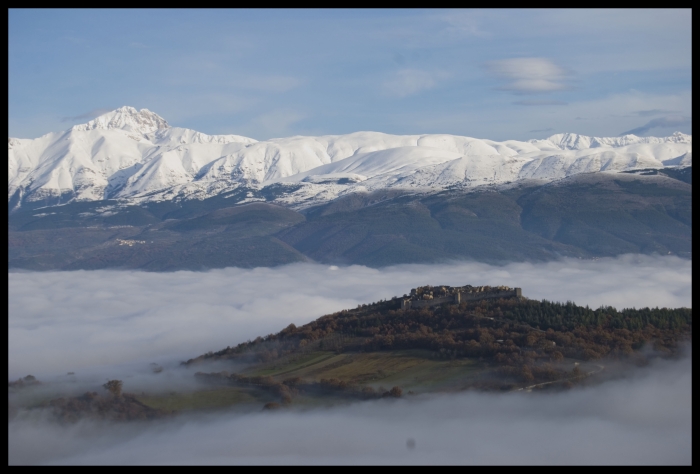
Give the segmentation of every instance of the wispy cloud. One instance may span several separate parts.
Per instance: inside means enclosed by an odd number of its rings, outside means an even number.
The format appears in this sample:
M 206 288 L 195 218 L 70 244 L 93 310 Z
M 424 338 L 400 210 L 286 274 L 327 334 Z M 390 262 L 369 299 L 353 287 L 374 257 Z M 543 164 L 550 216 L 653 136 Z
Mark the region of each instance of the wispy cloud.
M 62 122 L 72 122 L 86 119 L 90 120 L 101 115 L 105 113 L 110 112 L 110 109 L 102 108 L 97 108 L 81 114 L 75 116 L 63 117 L 59 120 Z
M 281 109 L 262 114 L 253 119 L 251 126 L 247 128 L 250 129 L 250 133 L 260 139 L 264 139 L 278 137 L 284 137 L 292 133 L 291 126 L 306 118 L 304 114 L 291 110 Z
M 568 103 L 563 101 L 557 100 L 521 100 L 513 102 L 514 105 L 531 106 L 551 106 L 553 105 L 558 106 L 563 105 L 567 105 Z
M 541 129 L 531 130 L 528 132 L 533 133 L 549 132 L 555 130 L 552 128 L 544 128 L 546 129 Z
M 692 87 L 692 11 L 688 9 L 654 10 L 464 10 L 425 11 L 292 13 L 272 16 L 264 11 L 173 12 L 164 22 L 160 11 L 145 11 L 131 19 L 129 11 L 80 13 L 67 11 L 54 18 L 53 12 L 27 11 L 10 15 L 8 114 L 10 136 L 35 137 L 61 128 L 59 117 L 78 114 L 76 93 L 85 100 L 80 107 L 138 102 L 172 121 L 176 116 L 192 116 L 186 95 L 231 94 L 262 103 L 237 115 L 220 116 L 218 108 L 189 121 L 186 126 L 207 132 L 235 121 L 237 126 L 272 108 L 304 108 L 310 119 L 304 124 L 322 134 L 369 129 L 395 133 L 453 133 L 492 138 L 523 138 L 526 130 L 543 127 L 537 114 L 549 115 L 551 110 L 500 102 L 503 107 L 492 107 L 501 87 L 513 93 L 550 92 L 551 97 L 573 103 L 600 101 L 610 94 L 625 94 L 642 82 L 649 94 L 677 95 Z M 656 109 L 667 111 L 638 121 L 599 121 L 600 112 L 586 112 L 591 121 L 582 130 L 572 117 L 564 117 L 569 131 L 607 137 L 656 117 L 674 114 L 690 115 L 689 104 L 641 103 L 616 114 Z M 432 99 L 411 103 L 412 113 L 429 123 L 439 123 L 445 115 L 462 115 L 465 120 L 423 130 L 407 119 L 406 100 L 378 103 L 376 93 L 386 95 L 381 85 L 390 78 L 389 89 L 398 84 L 396 97 Z M 449 72 L 450 83 L 429 75 L 408 80 L 403 72 L 392 78 L 388 68 Z M 329 108 L 347 111 L 329 120 Z M 568 86 L 578 89 L 574 95 L 558 91 Z M 139 73 L 125 76 L 120 72 L 128 69 Z M 35 28 L 44 20 L 51 28 Z M 40 115 L 51 115 L 51 122 Z
M 684 126 L 692 123 L 691 117 L 683 116 L 667 116 L 654 119 L 639 127 L 627 131 L 620 134 L 620 136 L 631 134 L 634 135 L 645 135 L 651 130 L 657 128 L 667 128 Z
M 648 110 L 644 110 L 634 111 L 633 113 L 638 116 L 644 117 L 667 114 L 676 114 L 680 111 L 675 110 L 655 109 Z
M 434 88 L 437 84 L 439 80 L 446 78 L 447 74 L 443 72 L 431 72 L 415 69 L 404 69 L 395 73 L 394 76 L 386 80 L 383 84 L 383 88 L 386 94 L 392 96 L 401 98 L 417 94 L 417 93 Z
M 279 93 L 289 91 L 298 87 L 305 82 L 298 77 L 273 75 L 253 75 L 251 76 L 244 76 L 233 79 L 232 86 L 246 89 L 264 92 Z
M 567 89 L 566 81 L 569 73 L 549 59 L 538 57 L 516 58 L 492 61 L 486 63 L 486 68 L 495 76 L 508 82 L 500 89 L 519 93 L 544 93 Z
M 471 36 L 482 37 L 487 36 L 487 33 L 481 28 L 474 12 L 470 11 L 454 10 L 439 16 L 439 19 L 447 23 L 446 31 L 451 34 L 459 36 Z

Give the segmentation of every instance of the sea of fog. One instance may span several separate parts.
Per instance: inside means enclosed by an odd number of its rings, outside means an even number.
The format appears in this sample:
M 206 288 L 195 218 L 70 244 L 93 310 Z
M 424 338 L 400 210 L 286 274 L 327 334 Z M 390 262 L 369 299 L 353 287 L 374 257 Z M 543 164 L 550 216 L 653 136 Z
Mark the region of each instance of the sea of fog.
M 521 286 L 524 296 L 600 307 L 691 307 L 691 262 L 676 257 L 630 256 L 593 260 L 568 259 L 549 263 L 516 263 L 500 266 L 464 262 L 438 265 L 405 265 L 379 269 L 300 264 L 274 268 L 241 269 L 231 268 L 201 272 L 154 273 L 131 271 L 9 272 L 8 369 L 10 380 L 29 374 L 50 382 L 72 371 L 84 384 L 97 386 L 108 378 L 123 378 L 125 392 L 149 388 L 148 363 L 163 364 L 173 386 L 190 383 L 191 374 L 178 373 L 177 362 L 277 331 L 291 323 L 301 325 L 327 313 L 401 295 L 422 284 Z M 225 412 L 150 423 L 105 424 L 86 422 L 70 426 L 49 425 L 39 416 L 19 416 L 9 423 L 9 463 L 138 463 L 428 463 L 691 464 L 691 362 L 689 357 L 674 361 L 658 361 L 626 378 L 555 394 L 462 394 L 373 402 L 306 412 L 289 411 L 243 415 Z

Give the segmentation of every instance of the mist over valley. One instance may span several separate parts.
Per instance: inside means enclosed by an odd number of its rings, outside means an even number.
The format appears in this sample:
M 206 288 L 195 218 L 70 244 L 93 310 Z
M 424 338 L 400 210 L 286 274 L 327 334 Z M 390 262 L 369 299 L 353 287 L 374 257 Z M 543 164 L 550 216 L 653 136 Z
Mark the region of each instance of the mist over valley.
M 169 403 L 193 403 L 190 393 L 233 393 L 202 385 L 193 374 L 197 371 L 244 370 L 246 364 L 218 363 L 188 367 L 179 363 L 203 353 L 252 340 L 293 324 L 300 326 L 322 315 L 393 297 L 430 281 L 456 285 L 478 277 L 482 284 L 521 286 L 529 297 L 562 300 L 556 296 L 566 294 L 581 305 L 618 307 L 691 306 L 691 262 L 677 257 L 628 256 L 591 261 L 569 260 L 536 264 L 514 263 L 502 266 L 474 263 L 400 266 L 381 269 L 297 264 L 270 269 L 240 269 L 163 273 L 123 271 L 10 272 L 10 381 L 31 374 L 43 383 L 10 394 L 39 401 L 57 396 L 74 397 L 91 390 L 109 398 L 102 386 L 109 378 L 123 380 L 125 393 L 168 394 Z M 118 453 L 126 453 L 133 463 L 243 463 L 354 463 L 358 462 L 399 463 L 586 463 L 586 459 L 563 447 L 554 434 L 563 430 L 580 433 L 570 439 L 586 444 L 609 463 L 683 463 L 687 425 L 680 411 L 690 410 L 690 399 L 683 396 L 690 359 L 665 360 L 655 357 L 647 367 L 640 368 L 602 359 L 605 377 L 591 377 L 571 389 L 529 393 L 406 394 L 399 399 L 356 400 L 332 397 L 306 406 L 303 397 L 282 410 L 259 414 L 264 401 L 277 399 L 270 392 L 261 399 L 228 395 L 228 399 L 195 402 L 209 404 L 215 412 L 187 411 L 155 421 L 110 422 L 85 419 L 79 423 L 57 424 L 34 410 L 15 412 L 10 422 L 10 463 L 112 463 Z M 217 440 L 221 432 L 247 432 L 246 439 L 235 437 L 234 450 L 207 459 L 208 447 L 222 446 Z M 667 443 L 648 450 L 660 416 L 666 421 Z M 546 450 L 526 449 L 521 436 L 534 429 Z M 661 400 L 675 411 L 649 419 L 644 413 Z M 304 434 L 294 445 L 284 443 L 286 426 L 297 426 Z M 614 451 L 609 443 L 591 441 L 607 433 L 629 447 Z M 613 393 L 630 411 L 622 417 L 615 405 L 603 403 Z M 454 443 L 438 433 L 451 433 L 448 439 L 480 440 L 486 445 Z M 57 440 L 41 448 L 28 441 L 38 436 Z M 369 429 L 380 437 L 360 442 L 358 435 Z M 180 444 L 179 456 L 157 446 Z M 588 408 L 565 414 L 579 404 L 582 396 Z M 597 421 L 605 413 L 619 413 L 605 423 Z M 323 439 L 334 439 L 339 451 L 323 443 Z M 270 442 L 258 449 L 258 436 Z M 406 448 L 407 439 L 414 439 L 415 449 Z M 395 434 L 379 436 L 386 428 Z

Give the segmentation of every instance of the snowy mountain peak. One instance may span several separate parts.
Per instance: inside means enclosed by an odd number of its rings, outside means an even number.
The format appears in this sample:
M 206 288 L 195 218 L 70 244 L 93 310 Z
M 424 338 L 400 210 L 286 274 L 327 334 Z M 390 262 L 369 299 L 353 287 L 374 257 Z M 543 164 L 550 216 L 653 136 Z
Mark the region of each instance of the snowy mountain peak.
M 114 199 L 136 202 L 176 199 L 203 199 L 243 187 L 260 189 L 272 185 L 288 190 L 275 199 L 279 204 L 303 207 L 329 201 L 344 194 L 392 188 L 425 190 L 462 189 L 527 180 L 553 181 L 580 173 L 621 172 L 641 169 L 692 166 L 692 136 L 676 133 L 669 137 L 640 137 L 633 135 L 613 137 L 593 137 L 569 133 L 553 135 L 547 139 L 524 142 L 509 140 L 503 142 L 452 135 L 392 135 L 370 132 L 312 137 L 295 136 L 259 142 L 239 135 L 207 135 L 193 130 L 170 126 L 163 118 L 148 110 L 123 107 L 71 128 L 68 133 L 50 133 L 36 139 L 8 138 L 8 203 L 16 209 L 26 202 L 57 202 Z
M 692 144 L 692 136 L 678 132 L 674 132 L 673 135 L 666 137 L 641 137 L 631 134 L 615 137 L 592 137 L 571 133 L 563 133 L 552 135 L 546 140 L 562 150 L 584 150 L 592 148 L 607 147 L 618 148 L 638 144 L 684 143 L 688 144 Z M 531 143 L 540 142 L 537 140 L 530 140 Z
M 692 135 L 685 134 L 681 132 L 677 131 L 671 135 L 668 139 L 670 141 L 681 143 L 692 143 Z
M 574 133 L 562 133 L 550 136 L 548 140 L 552 143 L 563 149 L 574 150 L 578 150 L 590 148 L 592 143 L 592 138 Z
M 171 128 L 165 119 L 147 109 L 142 109 L 139 111 L 133 107 L 128 106 L 124 106 L 115 110 L 102 115 L 87 123 L 74 126 L 71 130 L 80 131 L 84 131 L 98 129 L 118 129 L 141 134 L 145 134 L 157 131 L 157 130 Z

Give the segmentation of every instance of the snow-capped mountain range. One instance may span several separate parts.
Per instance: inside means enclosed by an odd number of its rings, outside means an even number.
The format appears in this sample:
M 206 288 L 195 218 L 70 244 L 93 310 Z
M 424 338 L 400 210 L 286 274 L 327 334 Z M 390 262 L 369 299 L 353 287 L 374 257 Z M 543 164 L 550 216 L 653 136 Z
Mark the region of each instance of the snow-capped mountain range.
M 420 191 L 499 184 L 528 179 L 551 181 L 580 173 L 625 171 L 637 169 L 690 166 L 692 159 L 692 137 L 678 132 L 665 138 L 629 136 L 602 138 L 566 133 L 539 140 L 499 142 L 453 135 L 410 135 L 400 136 L 369 132 L 313 137 L 299 136 L 261 141 L 236 135 L 208 135 L 188 129 L 172 127 L 161 117 L 146 109 L 138 111 L 132 107 L 122 107 L 81 125 L 34 139 L 8 138 L 8 202 L 22 203 L 57 198 L 62 201 L 116 199 L 132 202 L 187 198 L 203 199 L 244 186 L 258 189 L 276 183 L 294 184 L 293 191 L 279 200 L 284 204 L 300 207 L 334 199 L 343 194 L 387 188 L 408 188 Z

